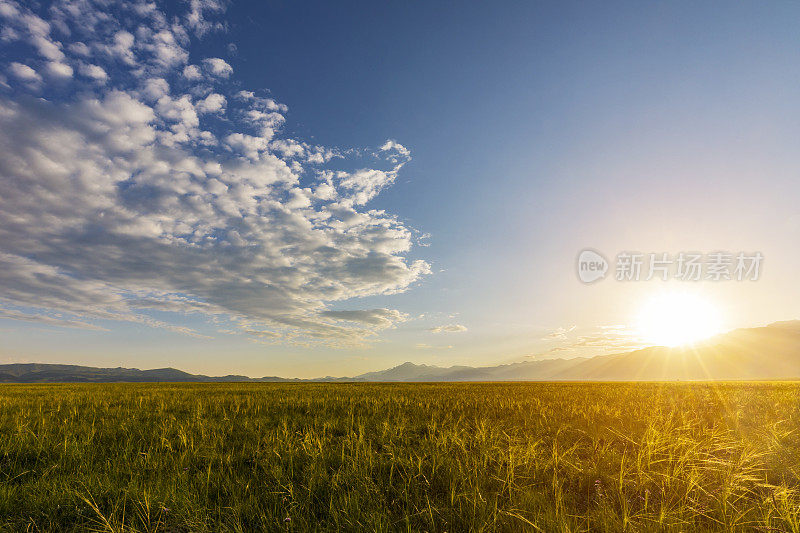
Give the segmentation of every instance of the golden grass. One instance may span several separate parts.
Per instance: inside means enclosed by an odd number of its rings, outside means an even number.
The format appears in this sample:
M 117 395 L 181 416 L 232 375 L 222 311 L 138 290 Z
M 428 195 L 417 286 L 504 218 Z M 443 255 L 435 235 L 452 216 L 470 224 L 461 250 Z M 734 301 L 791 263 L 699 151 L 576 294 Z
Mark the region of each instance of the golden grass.
M 231 531 L 339 530 L 358 531 L 800 531 L 800 383 L 657 384 L 549 383 L 496 383 L 488 384 L 208 384 L 0 385 L 0 528 L 10 531 Z

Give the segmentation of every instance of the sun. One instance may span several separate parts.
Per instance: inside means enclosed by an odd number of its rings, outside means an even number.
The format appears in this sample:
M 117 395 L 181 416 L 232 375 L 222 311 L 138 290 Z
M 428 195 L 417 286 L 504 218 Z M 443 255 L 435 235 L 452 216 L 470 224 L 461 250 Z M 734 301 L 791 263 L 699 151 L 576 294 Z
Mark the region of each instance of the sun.
M 654 345 L 667 346 L 675 346 L 693 343 L 714 336 L 722 331 L 722 327 L 719 310 L 706 299 L 695 294 L 675 292 L 670 292 L 655 295 L 642 307 L 638 315 L 637 328 L 644 342 Z

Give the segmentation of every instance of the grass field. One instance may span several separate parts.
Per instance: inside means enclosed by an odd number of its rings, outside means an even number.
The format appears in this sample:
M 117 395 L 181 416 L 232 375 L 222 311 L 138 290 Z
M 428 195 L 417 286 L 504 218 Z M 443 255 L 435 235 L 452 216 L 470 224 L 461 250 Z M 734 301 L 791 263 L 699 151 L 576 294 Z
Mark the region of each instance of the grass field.
M 284 531 L 288 530 L 411 531 L 656 531 L 733 530 L 800 531 L 800 385 L 795 383 L 643 384 L 498 383 L 494 384 L 221 384 L 7 385 L 0 387 L 0 529 L 10 531 Z

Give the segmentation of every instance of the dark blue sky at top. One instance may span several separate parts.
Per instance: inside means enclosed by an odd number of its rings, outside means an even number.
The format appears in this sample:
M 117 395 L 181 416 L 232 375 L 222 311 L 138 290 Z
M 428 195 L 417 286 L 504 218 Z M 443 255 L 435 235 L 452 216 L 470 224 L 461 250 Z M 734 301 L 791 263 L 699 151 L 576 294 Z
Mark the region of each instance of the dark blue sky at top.
M 505 196 L 502 187 L 547 180 L 547 175 L 523 174 L 521 167 L 542 165 L 564 145 L 594 136 L 605 126 L 618 126 L 624 114 L 658 113 L 665 108 L 675 113 L 714 112 L 718 102 L 735 103 L 760 95 L 759 87 L 749 83 L 760 75 L 797 74 L 797 65 L 786 62 L 797 58 L 796 10 L 788 3 L 760 16 L 758 5 L 717 3 L 701 6 L 691 3 L 613 5 L 514 2 L 502 3 L 453 3 L 287 2 L 233 2 L 226 16 L 230 30 L 199 44 L 202 56 L 215 52 L 230 60 L 244 88 L 268 87 L 276 99 L 290 106 L 287 129 L 328 146 L 368 146 L 391 137 L 410 146 L 415 160 L 403 173 L 413 183 L 385 193 L 378 202 L 406 202 L 401 212 L 437 216 L 438 194 L 459 195 L 472 198 L 477 191 Z M 235 42 L 238 52 L 231 57 L 225 47 Z M 768 89 L 774 82 L 766 78 L 760 88 Z

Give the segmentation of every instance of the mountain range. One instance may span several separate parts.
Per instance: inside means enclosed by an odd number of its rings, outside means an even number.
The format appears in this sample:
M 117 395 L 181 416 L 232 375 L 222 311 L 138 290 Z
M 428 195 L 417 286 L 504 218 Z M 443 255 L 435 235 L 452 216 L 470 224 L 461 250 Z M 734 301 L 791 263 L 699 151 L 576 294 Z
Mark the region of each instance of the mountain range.
M 290 382 L 313 381 L 390 382 L 521 381 L 594 381 L 745 380 L 800 379 L 800 320 L 773 323 L 763 327 L 737 329 L 691 346 L 673 347 L 650 347 L 624 353 L 565 359 L 539 359 L 503 365 L 480 367 L 461 366 L 441 367 L 408 362 L 389 369 L 350 377 L 326 377 L 307 380 L 272 376 L 257 378 L 238 375 L 217 376 L 196 375 L 172 368 L 141 370 L 133 368 L 102 368 L 71 365 L 28 363 L 0 365 L 0 383 L 107 382 Z

